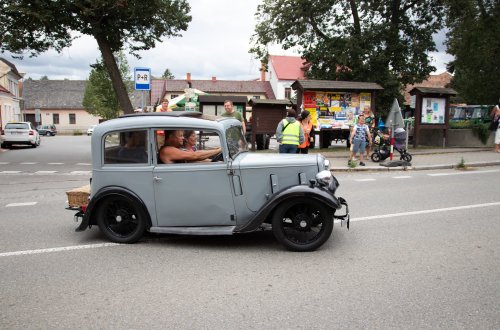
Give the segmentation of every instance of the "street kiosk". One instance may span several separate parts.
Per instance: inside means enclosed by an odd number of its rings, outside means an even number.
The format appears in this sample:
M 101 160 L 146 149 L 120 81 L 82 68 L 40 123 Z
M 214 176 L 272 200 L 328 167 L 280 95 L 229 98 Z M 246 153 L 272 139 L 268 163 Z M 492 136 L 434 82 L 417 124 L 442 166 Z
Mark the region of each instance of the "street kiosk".
M 449 125 L 449 100 L 450 96 L 454 96 L 458 93 L 450 88 L 416 87 L 410 91 L 410 95 L 415 99 L 415 119 L 413 137 L 413 146 L 416 147 L 420 144 L 434 145 L 442 141 L 442 146 L 446 147 L 446 141 Z M 439 132 L 440 134 L 435 134 Z
M 279 122 L 286 117 L 286 108 L 292 105 L 291 101 L 287 100 L 254 99 L 253 99 L 250 99 L 249 104 L 252 108 L 252 113 L 247 126 L 247 140 L 252 142 L 252 150 L 255 150 L 255 144 L 258 150 L 268 149 L 269 145 L 270 137 L 275 134 Z
M 320 144 L 320 148 L 327 148 L 331 145 L 332 141 L 346 141 L 349 148 L 349 127 L 346 122 L 349 115 L 351 114 L 355 116 L 361 113 L 365 107 L 369 107 L 374 114 L 375 112 L 375 106 L 376 92 L 384 89 L 376 83 L 366 82 L 336 81 L 319 80 L 297 80 L 292 84 L 292 88 L 297 91 L 297 108 L 304 109 L 311 113 L 313 126 L 315 131 L 319 136 Z
M 233 106 L 235 111 L 240 112 L 245 119 L 246 117 L 247 96 L 223 95 L 199 95 L 198 98 L 199 106 L 200 110 L 199 111 L 206 115 L 210 115 L 219 116 L 225 112 L 224 105 L 224 100 L 229 100 L 233 102 Z

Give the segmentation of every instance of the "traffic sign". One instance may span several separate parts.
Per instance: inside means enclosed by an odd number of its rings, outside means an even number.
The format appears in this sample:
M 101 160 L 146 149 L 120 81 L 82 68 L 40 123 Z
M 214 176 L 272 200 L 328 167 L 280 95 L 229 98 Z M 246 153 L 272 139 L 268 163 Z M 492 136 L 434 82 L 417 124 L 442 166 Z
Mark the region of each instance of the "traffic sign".
M 147 90 L 147 91 L 151 90 L 151 72 L 150 68 L 145 68 L 138 67 L 134 68 L 134 74 L 135 90 Z

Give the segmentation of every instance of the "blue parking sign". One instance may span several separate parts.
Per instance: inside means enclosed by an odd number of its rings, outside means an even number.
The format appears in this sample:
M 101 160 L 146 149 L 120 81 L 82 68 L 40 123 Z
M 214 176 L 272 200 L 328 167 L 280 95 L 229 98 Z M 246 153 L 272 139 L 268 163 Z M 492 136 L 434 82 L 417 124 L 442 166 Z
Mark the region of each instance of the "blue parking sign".
M 134 68 L 134 74 L 135 90 L 147 90 L 147 91 L 151 90 L 151 72 L 150 68 L 145 68 L 138 67 Z

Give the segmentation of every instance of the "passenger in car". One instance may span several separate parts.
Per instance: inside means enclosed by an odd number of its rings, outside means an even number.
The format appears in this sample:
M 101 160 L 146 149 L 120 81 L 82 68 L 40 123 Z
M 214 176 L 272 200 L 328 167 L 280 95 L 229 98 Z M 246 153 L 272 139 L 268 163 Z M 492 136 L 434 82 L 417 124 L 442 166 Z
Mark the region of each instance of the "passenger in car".
M 159 153 L 159 159 L 161 162 L 166 164 L 171 163 L 176 163 L 195 162 L 204 161 L 210 157 L 220 154 L 223 150 L 219 147 L 214 149 L 207 150 L 187 151 L 181 149 L 184 143 L 184 130 L 171 130 L 169 131 L 165 131 L 165 144 L 160 148 Z
M 118 156 L 120 160 L 125 162 L 140 163 L 147 163 L 147 154 L 145 144 L 145 132 L 131 131 L 133 132 L 127 132 L 126 135 L 127 136 L 125 145 L 122 146 L 118 152 Z
M 187 151 L 189 152 L 193 152 L 197 150 L 196 144 L 197 136 L 195 131 L 193 130 L 188 130 L 184 131 L 184 144 L 183 148 Z

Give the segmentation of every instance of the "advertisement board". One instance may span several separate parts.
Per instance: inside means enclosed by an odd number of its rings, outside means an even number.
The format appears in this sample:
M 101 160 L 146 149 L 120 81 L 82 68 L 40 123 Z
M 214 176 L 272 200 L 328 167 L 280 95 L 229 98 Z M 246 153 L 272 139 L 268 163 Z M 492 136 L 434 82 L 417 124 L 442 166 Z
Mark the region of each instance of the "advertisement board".
M 345 126 L 349 113 L 351 113 L 355 116 L 359 115 L 365 107 L 371 108 L 371 93 L 349 93 L 313 91 L 305 91 L 304 94 L 303 108 L 311 113 L 313 125 L 318 129 L 340 128 Z
M 421 124 L 445 124 L 445 113 L 446 99 L 442 98 L 428 98 L 422 98 L 422 103 Z

